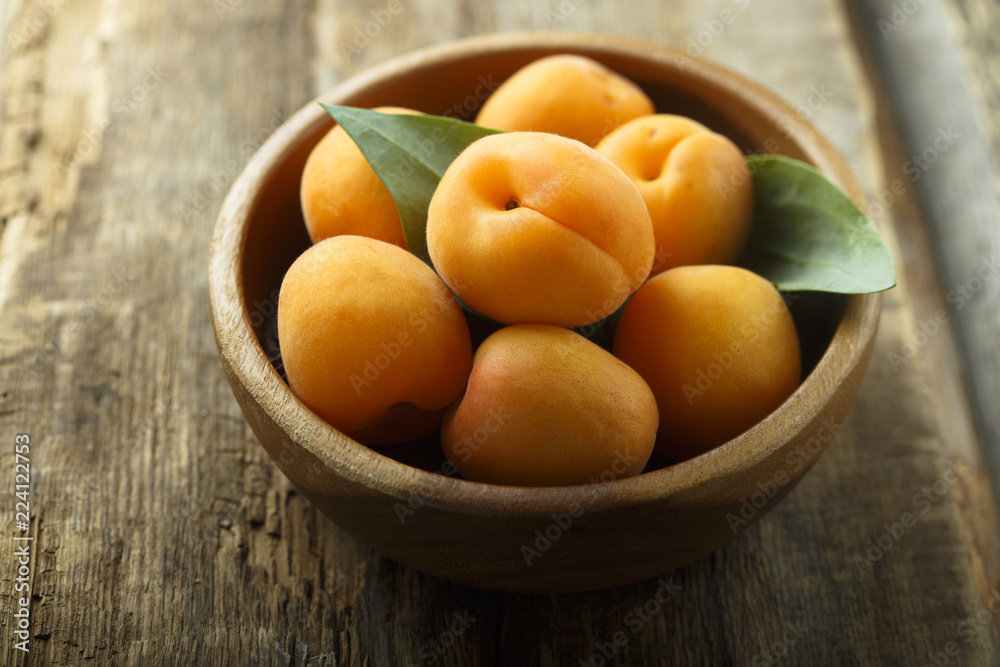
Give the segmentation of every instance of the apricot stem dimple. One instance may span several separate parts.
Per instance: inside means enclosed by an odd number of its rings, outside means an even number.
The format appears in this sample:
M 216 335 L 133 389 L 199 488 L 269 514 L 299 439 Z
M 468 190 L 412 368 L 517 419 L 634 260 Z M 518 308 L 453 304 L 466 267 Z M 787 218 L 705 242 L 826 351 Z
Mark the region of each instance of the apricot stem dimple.
M 520 203 L 518 202 L 516 198 L 511 197 L 506 203 L 504 207 L 505 211 L 509 211 L 520 207 Z
M 658 163 L 651 163 L 646 165 L 641 175 L 644 181 L 655 181 L 662 175 L 665 165 L 664 163 L 656 164 Z

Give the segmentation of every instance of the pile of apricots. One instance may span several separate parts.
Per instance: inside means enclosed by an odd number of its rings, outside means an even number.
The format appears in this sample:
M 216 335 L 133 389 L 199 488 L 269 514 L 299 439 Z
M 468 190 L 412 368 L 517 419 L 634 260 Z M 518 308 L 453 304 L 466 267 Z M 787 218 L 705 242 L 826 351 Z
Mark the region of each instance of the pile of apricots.
M 793 320 L 779 292 L 766 279 L 734 265 L 748 237 L 753 205 L 752 183 L 743 154 L 729 139 L 688 118 L 659 113 L 637 84 L 580 55 L 557 55 L 534 61 L 508 78 L 483 105 L 475 122 L 502 131 L 471 143 L 447 169 L 430 202 L 425 233 L 433 268 L 409 252 L 393 199 L 349 136 L 337 126 L 314 147 L 301 178 L 301 203 L 312 245 L 290 266 L 280 289 L 277 332 L 290 389 L 314 412 L 349 437 L 370 445 L 408 442 L 440 429 L 443 452 L 464 478 L 480 482 L 525 486 L 561 486 L 642 473 L 654 449 L 677 463 L 733 439 L 768 415 L 797 388 L 801 375 L 799 343 Z M 592 331 L 614 314 L 617 321 L 610 353 L 573 329 Z M 474 350 L 468 317 L 459 302 L 497 325 Z M 387 113 L 419 113 L 402 108 L 380 108 Z

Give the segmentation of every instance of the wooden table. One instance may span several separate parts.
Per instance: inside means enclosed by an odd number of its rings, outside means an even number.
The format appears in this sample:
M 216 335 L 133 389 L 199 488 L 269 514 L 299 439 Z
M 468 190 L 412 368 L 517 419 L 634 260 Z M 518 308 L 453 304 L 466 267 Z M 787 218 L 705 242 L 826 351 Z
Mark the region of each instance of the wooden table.
M 1000 553 L 994 475 L 1000 471 L 1000 346 L 998 342 L 1000 226 L 997 155 L 1000 144 L 1000 8 L 988 0 L 697 0 L 549 0 L 252 0 L 174 1 L 14 0 L 0 8 L 3 41 L 0 164 L 0 401 L 3 520 L 15 520 L 15 436 L 30 435 L 30 528 L 6 528 L 0 546 L 0 654 L 8 664 L 27 664 L 17 641 L 20 579 L 30 584 L 29 656 L 31 664 L 563 665 L 879 665 L 992 665 L 1000 662 Z M 247 427 L 222 373 L 209 322 L 206 271 L 212 226 L 225 191 L 254 150 L 290 113 L 344 77 L 414 48 L 482 32 L 554 29 L 607 31 L 674 45 L 734 68 L 774 88 L 833 140 L 871 195 L 874 215 L 898 259 L 900 286 L 886 294 L 878 341 L 868 374 L 848 419 L 820 463 L 775 510 L 725 548 L 667 578 L 603 592 L 556 596 L 507 595 L 431 578 L 383 559 L 317 513 L 273 466 Z M 18 553 L 29 543 L 28 575 L 19 577 Z M 669 584 L 668 602 L 655 603 L 657 591 Z

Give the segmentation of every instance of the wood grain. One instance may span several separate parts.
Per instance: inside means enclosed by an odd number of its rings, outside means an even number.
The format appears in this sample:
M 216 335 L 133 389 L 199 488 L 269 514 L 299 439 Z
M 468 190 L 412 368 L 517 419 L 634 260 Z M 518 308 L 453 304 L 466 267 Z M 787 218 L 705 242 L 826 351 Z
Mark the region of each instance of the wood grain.
M 996 396 L 1000 389 L 1000 321 L 997 316 L 1000 302 L 1000 227 L 996 224 L 1000 216 L 1000 168 L 995 157 L 1000 134 L 992 113 L 985 113 L 999 90 L 990 72 L 996 59 L 963 53 L 962 44 L 976 44 L 978 53 L 990 54 L 990 27 L 1000 26 L 1000 10 L 994 5 L 966 1 L 949 7 L 936 2 L 893 10 L 878 2 L 859 2 L 861 32 L 871 45 L 872 68 L 892 110 L 902 149 L 895 177 L 918 198 L 937 250 L 947 313 L 957 321 L 959 348 L 980 434 L 995 478 L 1000 469 L 1000 411 L 996 411 Z
M 654 2 L 411 1 L 347 61 L 339 47 L 390 3 L 382 0 L 74 2 L 12 3 L 3 9 L 2 113 L 0 124 L 0 423 L 6 448 L 20 431 L 32 434 L 32 664 L 98 663 L 398 665 L 598 664 L 599 644 L 622 664 L 920 664 L 955 640 L 959 664 L 995 664 L 998 621 L 959 626 L 985 608 L 998 582 L 995 501 L 971 409 L 991 399 L 956 369 L 958 358 L 977 366 L 969 332 L 989 321 L 989 313 L 954 318 L 911 362 L 894 369 L 890 358 L 940 306 L 957 278 L 926 268 L 955 252 L 957 266 L 968 266 L 969 243 L 926 227 L 934 208 L 923 198 L 905 199 L 879 219 L 899 258 L 901 284 L 887 295 L 874 359 L 855 406 L 823 459 L 773 512 L 728 547 L 672 575 L 680 590 L 657 606 L 657 580 L 604 592 L 563 596 L 502 595 L 440 581 L 381 558 L 322 518 L 278 473 L 249 431 L 221 372 L 209 323 L 206 283 L 208 242 L 224 189 L 274 123 L 344 76 L 413 48 L 471 34 L 518 29 L 602 30 L 686 47 L 704 31 L 702 53 L 774 88 L 827 133 L 874 196 L 891 184 L 908 149 L 879 142 L 887 122 L 866 69 L 860 48 L 872 35 L 837 2 Z M 11 629 L 13 541 L 0 540 L 0 629 L 6 641 Z M 855 561 L 906 511 L 918 518 L 880 559 L 860 571 Z M 24 42 L 12 43 L 42 5 L 56 8 Z M 992 91 L 972 56 L 952 63 Z M 25 664 L 5 643 L 0 653 L 7 664 Z M 913 500 L 926 486 L 937 500 L 918 505 Z M 955 465 L 959 481 L 933 489 Z M 8 511 L 10 476 L 3 472 L 3 509 Z M 890 118 L 909 118 L 913 108 L 902 106 Z M 973 95 L 981 118 L 992 109 Z M 962 13 L 939 12 L 946 23 Z

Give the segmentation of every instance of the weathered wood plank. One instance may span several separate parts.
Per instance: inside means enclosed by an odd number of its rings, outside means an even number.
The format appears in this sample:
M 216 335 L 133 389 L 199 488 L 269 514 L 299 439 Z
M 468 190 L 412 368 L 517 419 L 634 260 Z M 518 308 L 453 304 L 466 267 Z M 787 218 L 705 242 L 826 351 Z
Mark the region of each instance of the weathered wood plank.
M 997 626 L 976 624 L 967 644 L 957 625 L 981 611 L 998 582 L 995 499 L 969 409 L 955 331 L 945 325 L 911 362 L 895 366 L 892 357 L 945 302 L 952 282 L 924 269 L 934 257 L 923 214 L 932 210 L 908 190 L 879 220 L 900 260 L 901 286 L 887 295 L 877 350 L 857 403 L 822 461 L 771 514 L 720 552 L 669 577 L 609 591 L 565 596 L 503 595 L 456 585 L 416 573 L 378 556 L 318 514 L 271 464 L 243 421 L 219 367 L 208 318 L 205 272 L 211 227 L 229 181 L 282 118 L 343 77 L 410 49 L 470 34 L 513 29 L 601 30 L 674 44 L 731 66 L 777 90 L 829 135 L 875 198 L 896 179 L 908 149 L 893 143 L 894 120 L 871 92 L 847 17 L 838 2 L 676 2 L 668 10 L 653 0 L 618 3 L 364 0 L 103 3 L 59 2 L 42 27 L 17 49 L 5 44 L 0 147 L 0 422 L 3 434 L 32 433 L 36 551 L 32 579 L 33 664 L 168 662 L 226 664 L 599 664 L 602 651 L 624 664 L 919 664 L 957 638 L 962 664 L 993 664 Z M 865 550 L 907 511 L 917 519 L 883 556 L 868 561 Z M 0 568 L 0 628 L 9 637 L 12 577 Z M 26 1 L 5 7 L 5 37 L 38 9 Z M 12 563 L 12 541 L 0 541 L 0 562 Z
M 1000 135 L 991 103 L 997 95 L 995 49 L 991 56 L 989 40 L 996 38 L 989 29 L 1000 24 L 1000 12 L 994 4 L 971 2 L 941 3 L 903 3 L 891 6 L 875 2 L 858 3 L 880 81 L 894 109 L 904 152 L 902 167 L 904 182 L 915 190 L 927 219 L 939 261 L 949 315 L 955 320 L 978 427 L 995 477 L 1000 473 L 1000 412 L 996 408 L 1000 377 L 1000 281 L 994 279 L 1000 272 L 1000 169 L 995 158 Z M 962 43 L 976 50 L 964 57 Z

